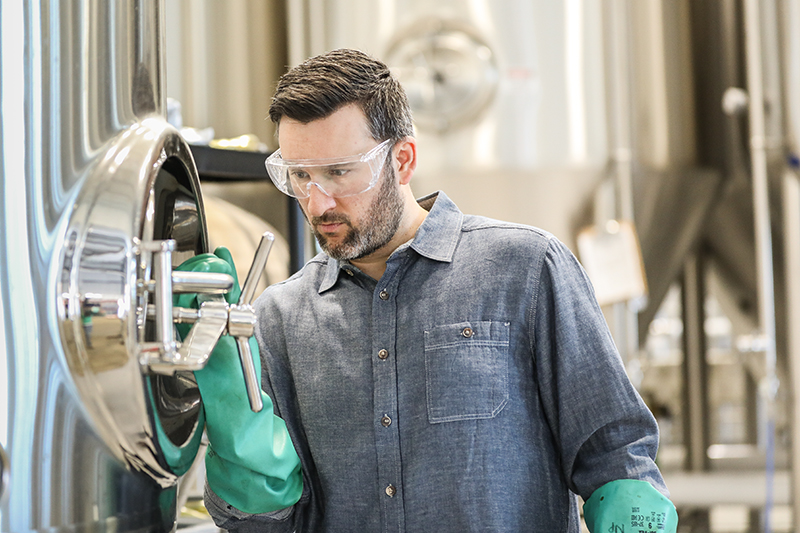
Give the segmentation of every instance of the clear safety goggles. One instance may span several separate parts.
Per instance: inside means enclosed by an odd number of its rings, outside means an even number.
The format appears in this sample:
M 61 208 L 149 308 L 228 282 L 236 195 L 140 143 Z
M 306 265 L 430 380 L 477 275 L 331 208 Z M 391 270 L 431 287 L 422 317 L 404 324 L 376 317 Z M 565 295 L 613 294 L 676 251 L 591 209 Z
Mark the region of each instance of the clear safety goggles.
M 323 159 L 304 159 L 286 160 L 281 157 L 280 150 L 275 151 L 267 158 L 265 165 L 271 180 L 281 192 L 296 198 L 309 198 L 311 186 L 316 186 L 326 195 L 335 198 L 357 195 L 370 189 L 377 183 L 389 152 L 393 144 L 391 139 L 387 139 L 366 153 L 343 157 Z

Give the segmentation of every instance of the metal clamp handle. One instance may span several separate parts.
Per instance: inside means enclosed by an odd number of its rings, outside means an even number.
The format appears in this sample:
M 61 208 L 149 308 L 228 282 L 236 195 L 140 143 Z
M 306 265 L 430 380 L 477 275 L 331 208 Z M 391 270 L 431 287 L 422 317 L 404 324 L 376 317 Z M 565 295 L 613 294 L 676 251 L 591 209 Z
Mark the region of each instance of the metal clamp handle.
M 152 254 L 152 272 L 153 278 L 148 290 L 154 290 L 154 300 L 157 346 L 150 345 L 143 348 L 147 352 L 157 352 L 162 362 L 169 364 L 177 362 L 179 358 L 178 345 L 174 338 L 172 316 L 172 280 L 171 276 L 172 268 L 172 253 L 175 249 L 176 241 L 171 239 L 158 241 L 146 241 L 138 243 L 138 250 Z
M 238 303 L 239 306 L 251 304 L 254 298 L 256 288 L 266 265 L 274 240 L 274 235 L 268 231 L 262 234 L 261 239 L 255 253 L 254 258 L 245 280 Z
M 171 255 L 175 245 L 172 240 L 141 243 L 141 250 L 152 253 L 153 281 L 140 281 L 143 290 L 155 292 L 154 310 L 148 309 L 148 315 L 155 318 L 157 342 L 153 344 L 143 343 L 140 347 L 142 364 L 154 372 L 170 374 L 178 370 L 197 370 L 204 367 L 214 347 L 222 335 L 226 333 L 236 338 L 239 356 L 250 406 L 254 412 L 262 411 L 261 387 L 256 373 L 249 342 L 254 333 L 256 318 L 251 304 L 274 241 L 274 234 L 266 231 L 262 236 L 246 279 L 238 303 L 230 305 L 226 304 L 220 295 L 203 303 L 198 310 L 172 308 L 172 293 L 189 292 L 201 292 L 207 294 L 219 294 L 227 292 L 233 285 L 233 278 L 227 274 L 180 272 L 171 272 Z M 182 343 L 175 342 L 173 331 L 173 321 L 186 323 L 194 321 L 194 325 Z
M 251 304 L 255 295 L 255 291 L 264 269 L 274 241 L 274 235 L 270 232 L 266 232 L 262 235 L 249 271 L 245 280 L 238 303 L 231 306 L 231 317 L 238 311 L 246 311 L 248 315 L 253 317 L 253 328 L 255 317 L 252 310 Z M 249 339 L 253 334 L 253 329 L 240 332 L 230 332 L 236 337 L 238 350 L 248 396 L 251 408 L 256 413 L 262 410 L 263 404 L 261 397 L 261 388 L 257 378 L 252 357 L 252 353 L 249 346 Z M 229 330 L 231 329 L 229 320 Z

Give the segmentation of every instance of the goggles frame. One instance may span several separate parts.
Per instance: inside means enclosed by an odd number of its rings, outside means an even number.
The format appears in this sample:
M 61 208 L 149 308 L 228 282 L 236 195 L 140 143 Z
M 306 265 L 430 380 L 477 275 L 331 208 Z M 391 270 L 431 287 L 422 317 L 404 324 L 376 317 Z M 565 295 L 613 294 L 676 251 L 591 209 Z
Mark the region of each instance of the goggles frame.
M 284 160 L 279 149 L 268 156 L 265 162 L 265 167 L 272 182 L 282 193 L 295 198 L 304 199 L 310 197 L 310 186 L 315 186 L 328 196 L 334 198 L 354 196 L 372 189 L 378 181 L 387 159 L 387 153 L 394 145 L 393 139 L 386 139 L 368 151 L 350 156 L 314 159 L 298 159 Z M 328 167 L 355 163 L 367 163 L 373 176 L 364 190 L 346 194 L 331 193 L 316 181 L 310 180 L 305 184 L 295 188 L 291 182 L 290 168 L 295 167 L 311 169 L 321 167 Z M 298 190 L 308 193 L 303 196 L 296 194 Z

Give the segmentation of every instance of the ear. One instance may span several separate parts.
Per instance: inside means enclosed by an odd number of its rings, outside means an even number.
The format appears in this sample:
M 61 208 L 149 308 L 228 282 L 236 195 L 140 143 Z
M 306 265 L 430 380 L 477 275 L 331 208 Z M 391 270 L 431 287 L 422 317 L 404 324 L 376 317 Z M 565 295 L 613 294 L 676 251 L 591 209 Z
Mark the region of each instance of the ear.
M 413 137 L 406 137 L 398 142 L 394 149 L 395 153 L 393 161 L 397 166 L 396 171 L 400 185 L 407 185 L 410 181 L 413 175 L 417 165 L 416 150 L 416 139 Z

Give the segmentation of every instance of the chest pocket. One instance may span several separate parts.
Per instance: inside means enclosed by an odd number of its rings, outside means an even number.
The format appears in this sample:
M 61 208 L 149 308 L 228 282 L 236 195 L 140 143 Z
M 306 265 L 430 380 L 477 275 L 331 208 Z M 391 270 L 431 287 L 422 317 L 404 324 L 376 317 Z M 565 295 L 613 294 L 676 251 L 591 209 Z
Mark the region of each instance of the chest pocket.
M 427 408 L 429 422 L 437 423 L 461 420 L 492 418 L 500 412 L 508 400 L 509 322 L 479 321 L 438 326 L 424 332 L 425 352 Z

